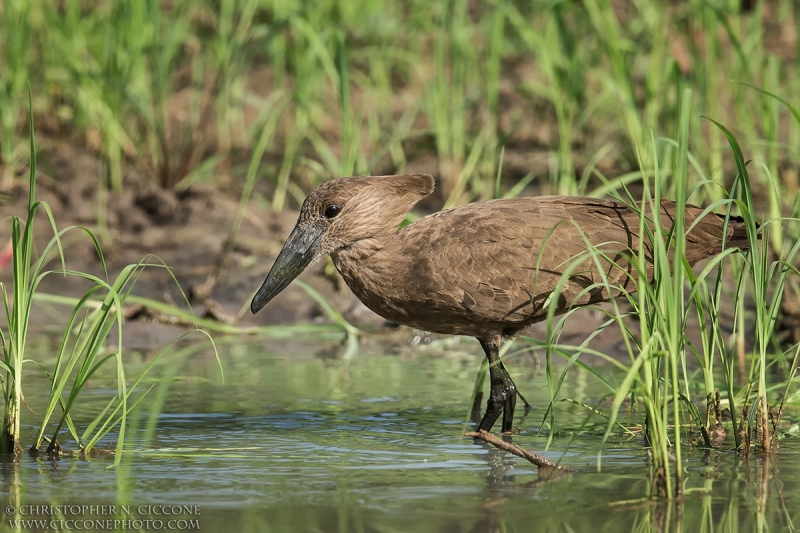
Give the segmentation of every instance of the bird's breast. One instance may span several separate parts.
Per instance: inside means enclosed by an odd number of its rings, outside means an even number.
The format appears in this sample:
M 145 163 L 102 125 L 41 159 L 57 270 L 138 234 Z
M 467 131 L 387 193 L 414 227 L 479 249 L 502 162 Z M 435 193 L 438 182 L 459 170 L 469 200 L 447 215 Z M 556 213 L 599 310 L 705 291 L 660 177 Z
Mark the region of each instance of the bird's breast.
M 393 256 L 384 252 L 380 247 L 372 246 L 368 243 L 361 243 L 333 252 L 332 257 L 335 266 L 356 297 L 370 309 L 387 320 L 415 327 L 423 327 L 414 318 L 420 311 L 420 306 L 416 305 L 412 296 L 413 288 L 408 287 L 404 273 L 405 267 L 402 256 Z

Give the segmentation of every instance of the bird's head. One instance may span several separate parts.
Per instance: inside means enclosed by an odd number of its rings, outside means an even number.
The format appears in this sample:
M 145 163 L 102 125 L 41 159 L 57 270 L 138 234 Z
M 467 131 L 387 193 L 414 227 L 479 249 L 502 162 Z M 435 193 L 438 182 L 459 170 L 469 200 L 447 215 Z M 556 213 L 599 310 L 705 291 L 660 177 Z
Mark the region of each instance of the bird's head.
M 383 235 L 395 231 L 407 212 L 421 199 L 433 191 L 434 183 L 432 176 L 423 174 L 340 178 L 326 182 L 307 197 L 302 206 L 298 220 L 265 280 L 251 302 L 251 312 L 256 313 L 280 292 L 310 264 L 321 255 L 333 252 L 361 240 Z

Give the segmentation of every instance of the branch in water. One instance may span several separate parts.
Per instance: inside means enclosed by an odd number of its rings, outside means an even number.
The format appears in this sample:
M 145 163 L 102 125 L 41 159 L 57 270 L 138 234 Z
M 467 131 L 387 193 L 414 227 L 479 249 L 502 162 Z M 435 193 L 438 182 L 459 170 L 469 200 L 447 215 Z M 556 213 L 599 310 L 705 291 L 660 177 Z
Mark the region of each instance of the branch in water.
M 553 462 L 542 456 L 513 444 L 502 440 L 494 435 L 484 430 L 476 432 L 469 432 L 464 434 L 465 437 L 477 438 L 485 441 L 500 449 L 518 456 L 527 460 L 541 469 L 553 470 L 565 473 L 572 472 L 573 470 Z

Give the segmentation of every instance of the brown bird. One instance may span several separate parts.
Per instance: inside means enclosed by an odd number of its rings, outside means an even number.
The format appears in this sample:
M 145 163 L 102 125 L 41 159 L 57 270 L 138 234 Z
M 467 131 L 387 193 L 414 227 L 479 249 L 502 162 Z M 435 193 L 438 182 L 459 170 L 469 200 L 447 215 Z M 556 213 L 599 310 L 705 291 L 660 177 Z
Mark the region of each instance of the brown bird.
M 622 203 L 592 198 L 556 196 L 511 198 L 474 203 L 428 215 L 401 229 L 397 228 L 407 212 L 434 189 L 434 179 L 427 174 L 341 178 L 326 182 L 305 199 L 297 223 L 250 306 L 254 314 L 279 293 L 316 258 L 330 253 L 333 263 L 353 292 L 366 306 L 387 320 L 428 331 L 477 337 L 489 361 L 491 390 L 485 413 L 477 429 L 490 430 L 502 411 L 502 432 L 511 431 L 517 389 L 498 356 L 502 340 L 547 317 L 549 306 L 556 306 L 556 315 L 574 307 L 602 302 L 625 291 L 634 290 L 635 262 L 627 260 L 639 249 L 640 215 Z M 690 265 L 720 252 L 723 244 L 724 216 L 711 214 L 699 220 L 702 208 L 685 206 L 686 228 L 693 228 L 687 236 L 686 255 Z M 748 244 L 743 221 L 731 219 L 727 228 L 726 244 L 746 249 Z M 664 200 L 661 212 L 661 226 L 671 227 L 676 204 Z M 648 280 L 652 277 L 651 249 L 646 239 L 644 248 L 648 261 Z M 589 253 L 590 245 L 601 254 Z

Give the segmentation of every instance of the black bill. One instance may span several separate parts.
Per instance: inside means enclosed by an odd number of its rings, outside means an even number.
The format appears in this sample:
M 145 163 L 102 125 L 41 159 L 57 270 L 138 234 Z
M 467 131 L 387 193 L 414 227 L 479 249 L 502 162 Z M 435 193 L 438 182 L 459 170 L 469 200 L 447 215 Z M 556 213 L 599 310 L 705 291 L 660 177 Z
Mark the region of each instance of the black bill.
M 325 228 L 303 227 L 297 225 L 289 236 L 265 280 L 255 295 L 251 303 L 251 311 L 255 314 L 287 286 L 315 259 L 321 247 L 321 238 L 325 231 Z

